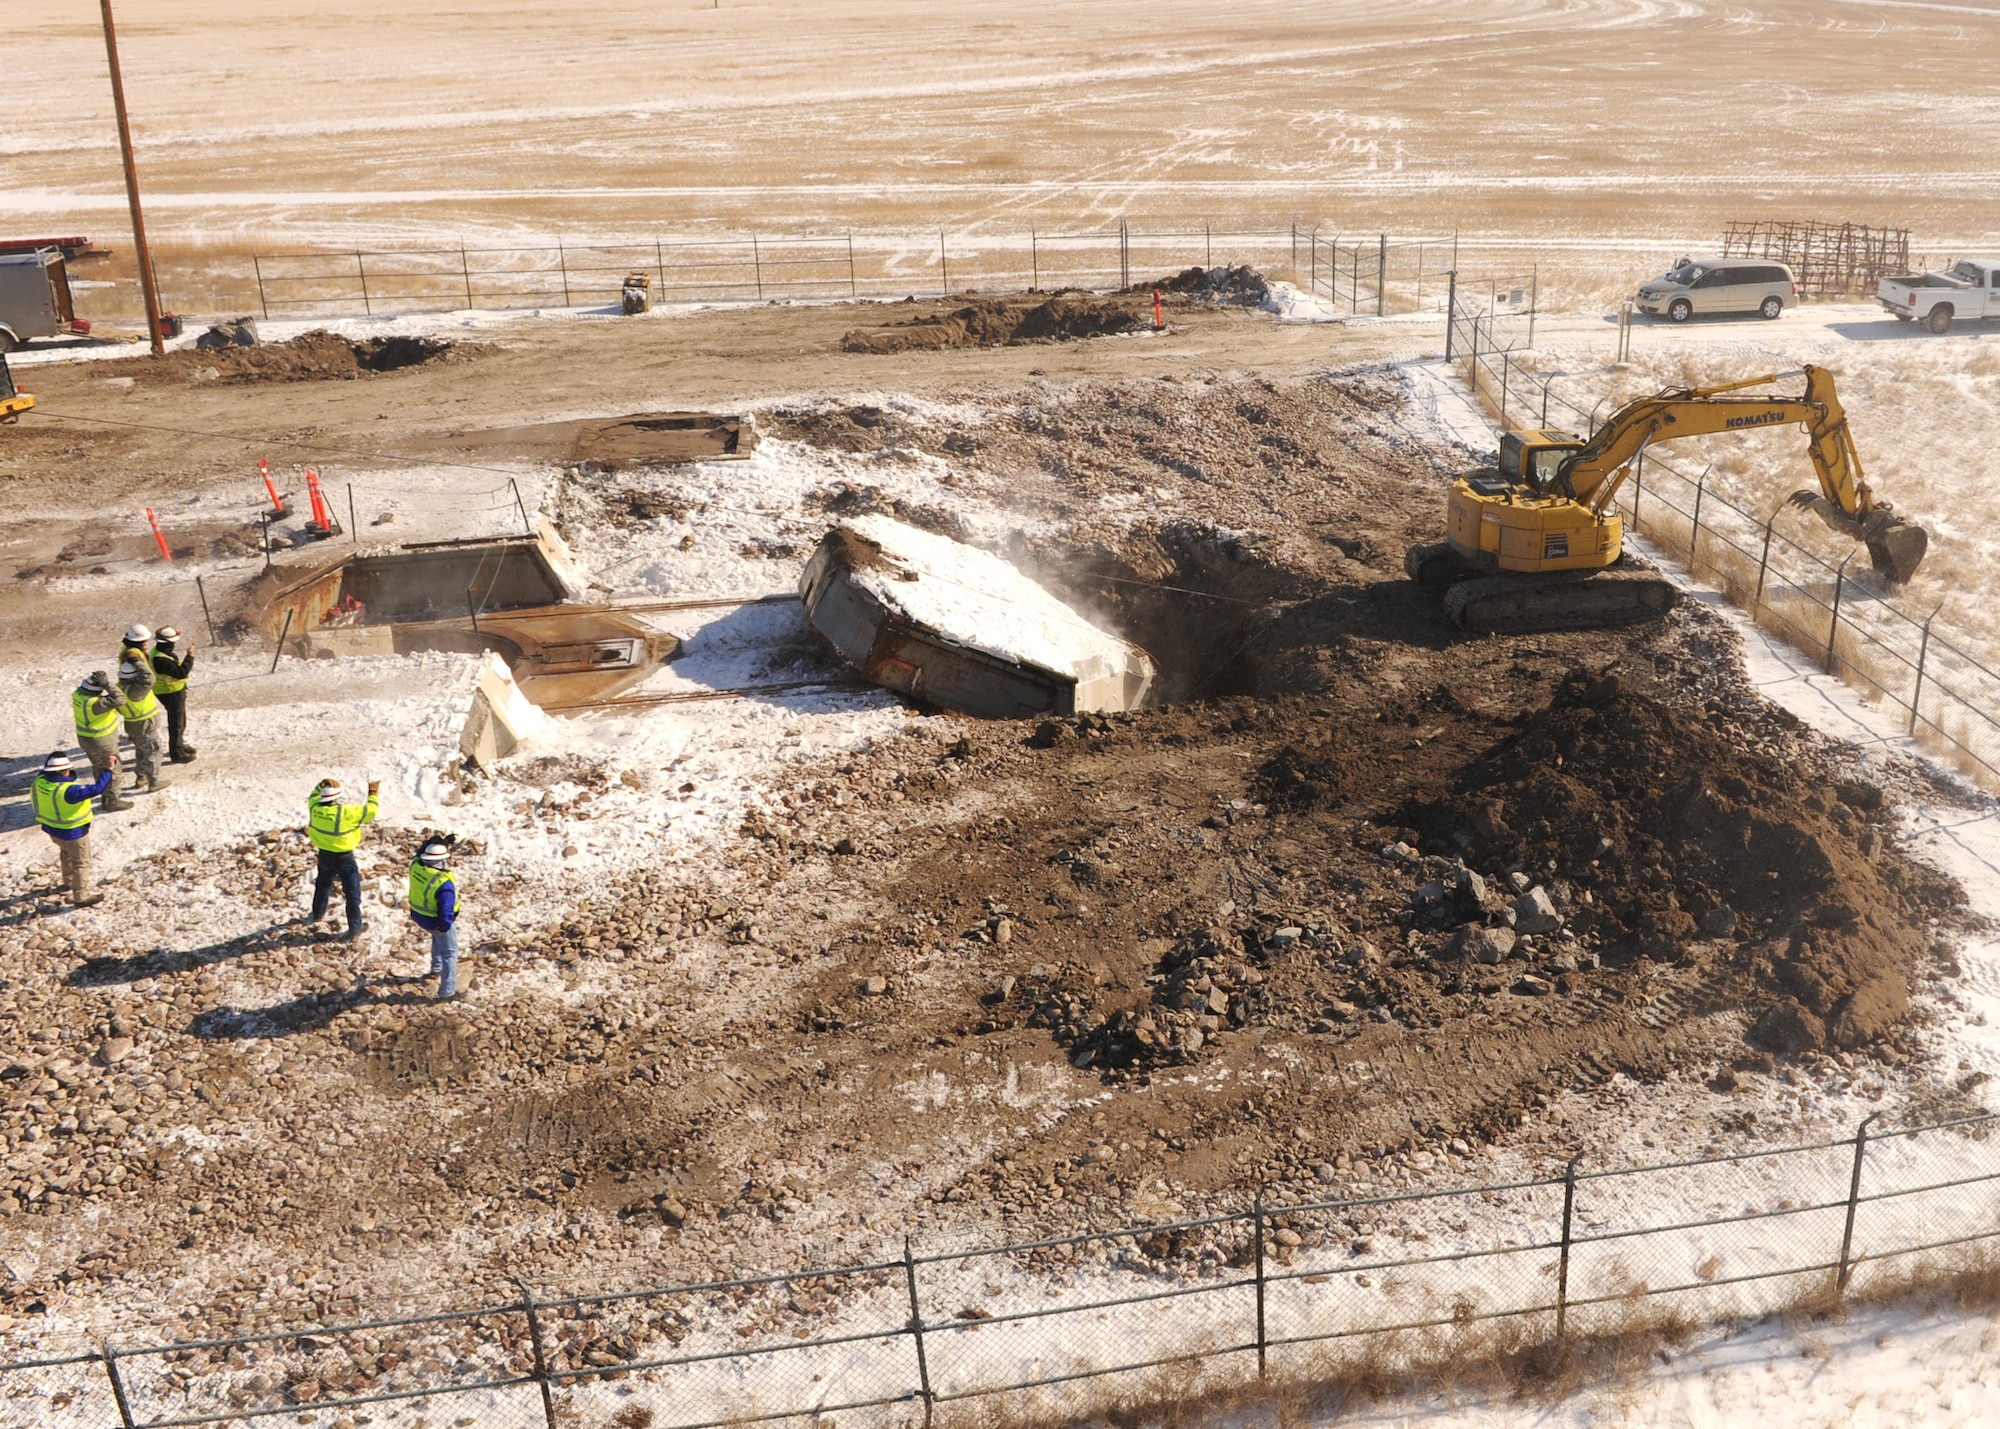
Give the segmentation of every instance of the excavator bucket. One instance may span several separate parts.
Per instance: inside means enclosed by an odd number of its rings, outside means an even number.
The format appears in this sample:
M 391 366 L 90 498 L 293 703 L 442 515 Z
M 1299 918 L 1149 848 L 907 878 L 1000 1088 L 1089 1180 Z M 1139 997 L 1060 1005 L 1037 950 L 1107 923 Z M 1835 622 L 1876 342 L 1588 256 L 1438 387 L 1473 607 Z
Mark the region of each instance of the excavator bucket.
M 1874 569 L 1889 581 L 1899 584 L 1908 583 L 1927 552 L 1928 534 L 1925 528 L 1878 511 L 1864 523 L 1864 538 Z
M 1891 583 L 1902 584 L 1909 582 L 1928 551 L 1928 531 L 1893 514 L 1886 505 L 1879 506 L 1859 520 L 1849 517 L 1817 491 L 1801 490 L 1789 497 L 1790 503 L 1813 512 L 1832 530 L 1851 539 L 1862 541 L 1867 546 L 1874 569 Z

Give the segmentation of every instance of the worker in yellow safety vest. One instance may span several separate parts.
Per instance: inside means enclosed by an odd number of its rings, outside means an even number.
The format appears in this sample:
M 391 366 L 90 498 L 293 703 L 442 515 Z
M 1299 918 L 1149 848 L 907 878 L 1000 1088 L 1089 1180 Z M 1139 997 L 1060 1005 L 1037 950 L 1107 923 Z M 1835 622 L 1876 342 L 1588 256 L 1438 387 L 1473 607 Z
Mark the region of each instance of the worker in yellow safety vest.
M 77 741 L 89 761 L 94 775 L 99 776 L 118 765 L 118 711 L 123 697 L 105 671 L 94 671 L 89 674 L 72 694 L 74 725 Z M 101 809 L 107 813 L 131 808 L 131 804 L 120 796 L 115 778 L 104 785 Z
M 326 916 L 333 886 L 338 881 L 344 893 L 347 928 L 344 939 L 354 941 L 366 927 L 361 914 L 360 875 L 354 853 L 365 833 L 365 826 L 377 818 L 379 781 L 369 782 L 365 804 L 341 803 L 342 787 L 337 779 L 325 778 L 316 785 L 308 800 L 308 836 L 317 851 L 317 867 L 312 908 L 308 923 L 316 925 Z
M 162 708 L 154 690 L 154 676 L 149 661 L 129 657 L 119 667 L 120 714 L 126 736 L 132 741 L 135 770 L 134 790 L 147 793 L 156 792 L 167 785 L 160 771 L 161 744 L 160 731 L 164 721 Z
M 114 752 L 107 767 L 97 773 L 94 783 L 83 784 L 67 755 L 59 751 L 47 757 L 33 785 L 31 796 L 36 821 L 57 845 L 62 884 L 67 888 L 72 906 L 83 907 L 99 902 L 102 895 L 89 891 L 89 854 L 88 837 L 92 822 L 92 801 L 117 779 L 117 758 Z
M 454 839 L 447 835 L 426 838 L 409 868 L 408 903 L 412 921 L 431 935 L 431 973 L 438 978 L 437 996 L 439 1001 L 454 1001 L 458 995 L 457 970 L 458 946 L 457 921 L 460 909 L 455 877 L 447 865 Z
M 154 691 L 167 715 L 168 758 L 171 763 L 185 763 L 194 760 L 196 751 L 186 740 L 186 692 L 194 663 L 192 653 L 185 638 L 174 626 L 162 626 L 156 633 L 150 656 L 150 666 L 155 676 Z

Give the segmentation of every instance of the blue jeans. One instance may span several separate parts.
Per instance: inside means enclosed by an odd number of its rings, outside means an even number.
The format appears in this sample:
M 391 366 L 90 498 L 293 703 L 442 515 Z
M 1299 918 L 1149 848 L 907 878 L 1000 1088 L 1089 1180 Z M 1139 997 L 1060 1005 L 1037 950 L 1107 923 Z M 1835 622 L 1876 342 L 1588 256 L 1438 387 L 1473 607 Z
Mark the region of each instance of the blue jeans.
M 317 923 L 326 915 L 336 881 L 343 891 L 347 926 L 350 931 L 358 930 L 362 922 L 360 877 L 356 858 L 353 852 L 335 853 L 318 849 L 314 894 L 310 922 Z
M 458 935 L 455 922 L 450 928 L 431 932 L 431 972 L 439 978 L 437 996 L 441 999 L 448 999 L 454 996 L 457 990 Z

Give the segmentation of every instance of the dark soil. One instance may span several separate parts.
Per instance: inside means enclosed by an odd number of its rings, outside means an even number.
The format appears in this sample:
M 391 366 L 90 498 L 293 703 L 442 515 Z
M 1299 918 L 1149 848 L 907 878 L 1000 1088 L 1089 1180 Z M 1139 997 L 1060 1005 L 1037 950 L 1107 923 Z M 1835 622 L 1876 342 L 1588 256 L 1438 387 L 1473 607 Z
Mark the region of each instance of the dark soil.
M 160 359 L 132 358 L 104 364 L 108 374 L 133 376 L 149 382 L 288 382 L 353 379 L 437 363 L 472 360 L 484 350 L 481 344 L 455 344 L 447 340 L 408 336 L 383 336 L 354 341 L 324 329 L 311 331 L 285 343 L 175 351 Z
M 1063 292 L 1039 301 L 1032 298 L 981 298 L 949 312 L 923 315 L 908 322 L 879 329 L 854 329 L 843 338 L 843 349 L 852 352 L 894 352 L 1056 342 L 1139 331 L 1152 327 L 1151 308 L 1135 294 L 1101 297 L 1080 291 Z

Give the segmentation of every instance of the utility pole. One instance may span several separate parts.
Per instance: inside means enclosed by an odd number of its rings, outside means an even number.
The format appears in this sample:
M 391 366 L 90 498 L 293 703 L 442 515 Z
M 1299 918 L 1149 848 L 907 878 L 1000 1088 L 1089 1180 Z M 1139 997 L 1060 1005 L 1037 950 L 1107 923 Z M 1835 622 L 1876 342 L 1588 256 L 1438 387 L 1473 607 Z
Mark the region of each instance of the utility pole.
M 160 307 L 152 261 L 144 224 L 110 0 L 101 0 L 104 33 L 133 233 L 135 253 L 144 302 L 149 340 L 153 356 L 164 356 L 164 342 L 160 324 Z

